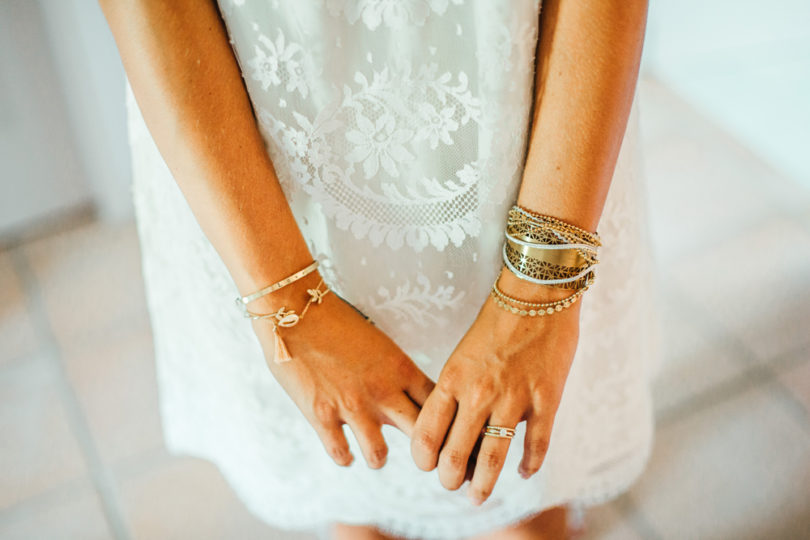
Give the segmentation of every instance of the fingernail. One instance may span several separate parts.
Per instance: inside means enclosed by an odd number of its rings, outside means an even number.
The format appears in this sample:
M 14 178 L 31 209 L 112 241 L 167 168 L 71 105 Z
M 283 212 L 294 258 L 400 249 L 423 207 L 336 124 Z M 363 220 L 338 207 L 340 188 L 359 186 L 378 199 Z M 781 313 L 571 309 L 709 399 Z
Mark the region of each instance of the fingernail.
M 482 504 L 483 500 L 476 492 L 475 493 L 471 487 L 467 489 L 467 494 L 470 499 L 473 503 L 473 504 L 478 505 Z

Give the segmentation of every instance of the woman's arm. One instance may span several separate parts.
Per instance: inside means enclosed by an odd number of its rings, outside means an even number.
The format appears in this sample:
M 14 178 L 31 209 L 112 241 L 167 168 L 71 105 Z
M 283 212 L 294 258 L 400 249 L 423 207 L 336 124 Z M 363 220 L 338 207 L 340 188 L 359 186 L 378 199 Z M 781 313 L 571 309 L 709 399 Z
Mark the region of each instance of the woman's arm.
M 589 230 L 596 230 L 614 171 L 636 85 L 646 23 L 647 0 L 544 0 L 540 23 L 534 114 L 528 154 L 517 203 L 534 211 L 549 214 Z M 546 317 L 522 317 L 500 308 L 488 297 L 473 324 L 444 365 L 435 388 L 426 401 L 415 425 L 411 449 L 416 464 L 425 471 L 437 467 L 440 480 L 447 489 L 458 489 L 471 474 L 470 497 L 479 504 L 489 496 L 503 467 L 510 439 L 479 437 L 485 424 L 515 427 L 522 419 L 527 421 L 521 473 L 527 477 L 539 469 L 545 457 L 554 419 L 579 338 L 579 301 L 562 311 Z M 507 295 L 542 303 L 571 295 L 571 291 L 523 281 L 504 270 L 498 284 Z M 480 442 L 477 459 L 474 452 Z
M 278 181 L 257 125 L 235 56 L 213 0 L 99 0 L 115 38 L 134 93 L 151 134 L 200 225 L 226 265 L 241 295 L 249 294 L 308 265 L 312 259 Z M 421 405 L 434 384 L 389 337 L 334 294 L 326 294 L 322 303 L 309 310 L 301 323 L 281 330 L 293 360 L 287 363 L 268 362 L 269 368 L 318 434 L 328 454 L 340 465 L 349 465 L 353 458 L 341 424 L 349 424 L 370 467 L 379 468 L 386 462 L 387 448 L 380 425 L 392 424 L 409 436 Z M 251 303 L 249 308 L 260 313 L 272 312 L 283 306 L 301 313 L 307 296 L 305 290 L 317 286 L 321 274 L 317 271 Z M 268 320 L 253 320 L 253 327 L 267 359 L 273 357 L 274 335 Z M 231 302 L 222 309 L 237 309 Z
M 646 24 L 648 0 L 608 0 L 581 2 L 546 0 L 542 5 L 536 61 L 535 95 L 529 145 L 517 204 L 539 213 L 553 216 L 590 231 L 595 231 L 601 216 L 623 139 L 636 87 Z M 510 272 L 504 272 L 499 285 L 514 294 L 549 299 L 563 298 L 569 292 L 522 281 Z
M 186 0 L 99 0 L 113 33 L 133 91 L 150 132 L 202 229 L 225 263 L 241 295 L 249 294 L 306 266 L 312 258 L 282 191 L 256 123 L 240 71 L 214 1 Z M 276 299 L 302 286 L 313 287 L 318 283 L 318 272 L 313 272 L 294 287 L 285 287 L 274 294 Z M 259 312 L 261 299 L 250 305 Z

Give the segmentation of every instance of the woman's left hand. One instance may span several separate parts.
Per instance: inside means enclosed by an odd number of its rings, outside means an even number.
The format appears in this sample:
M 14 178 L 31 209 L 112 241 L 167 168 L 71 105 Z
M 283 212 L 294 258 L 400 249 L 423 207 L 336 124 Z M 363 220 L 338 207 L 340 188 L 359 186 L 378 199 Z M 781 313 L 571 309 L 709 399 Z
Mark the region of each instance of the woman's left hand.
M 488 424 L 513 428 L 523 420 L 527 421 L 523 457 L 518 471 L 525 479 L 539 470 L 546 453 L 554 420 L 578 341 L 581 297 L 567 309 L 544 316 L 520 316 L 497 305 L 493 298 L 488 296 L 476 319 L 444 365 L 435 387 L 423 405 L 415 424 L 411 440 L 412 457 L 419 468 L 428 471 L 437 467 L 442 486 L 452 490 L 458 489 L 466 479 L 471 478 L 468 494 L 475 504 L 481 504 L 491 493 L 505 462 L 510 439 L 482 435 L 482 429 Z M 499 290 L 513 298 L 538 303 L 554 301 L 571 295 L 575 291 L 534 284 L 521 280 L 508 270 L 503 270 L 498 282 Z

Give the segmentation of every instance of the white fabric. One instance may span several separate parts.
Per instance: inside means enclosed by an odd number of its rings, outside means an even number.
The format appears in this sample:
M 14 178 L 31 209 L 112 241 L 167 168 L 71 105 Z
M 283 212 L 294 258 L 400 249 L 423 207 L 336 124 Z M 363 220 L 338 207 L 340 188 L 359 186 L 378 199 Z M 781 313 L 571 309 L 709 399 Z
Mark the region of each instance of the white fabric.
M 433 378 L 474 319 L 500 267 L 506 212 L 517 196 L 528 137 L 540 3 L 534 0 L 469 1 L 453 0 L 221 0 L 220 5 L 267 147 L 290 205 L 329 286 L 372 318 Z M 448 492 L 439 482 L 436 472 L 422 472 L 412 462 L 407 437 L 391 426 L 382 426 L 389 449 L 388 463 L 379 471 L 368 468 L 349 426 L 343 426 L 357 460 L 347 469 L 333 464 L 313 430 L 266 367 L 259 343 L 233 303 L 238 292 L 220 258 L 201 230 L 149 134 L 128 85 L 127 95 L 134 174 L 133 190 L 154 339 L 164 432 L 169 450 L 210 458 L 253 513 L 275 527 L 313 530 L 327 522 L 371 523 L 398 535 L 431 539 L 461 538 L 495 529 L 563 501 L 596 504 L 623 492 L 643 470 L 652 444 L 652 420 L 648 381 L 658 357 L 642 179 L 639 174 L 638 111 L 635 103 L 599 229 L 603 243 L 596 281 L 583 299 L 581 336 L 542 470 L 528 481 L 516 473 L 523 449 L 524 422 L 519 425 L 495 491 L 480 508 L 470 504 L 463 489 Z

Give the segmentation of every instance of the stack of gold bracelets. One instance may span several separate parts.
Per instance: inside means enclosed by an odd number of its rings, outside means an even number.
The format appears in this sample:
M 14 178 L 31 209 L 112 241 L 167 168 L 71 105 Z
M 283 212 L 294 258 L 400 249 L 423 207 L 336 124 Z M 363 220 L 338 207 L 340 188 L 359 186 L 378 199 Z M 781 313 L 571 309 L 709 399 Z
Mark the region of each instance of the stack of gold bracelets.
M 308 266 L 293 274 L 252 294 L 236 298 L 236 302 L 246 318 L 257 319 L 269 319 L 272 324 L 275 337 L 275 350 L 274 359 L 275 363 L 287 362 L 292 359 L 286 346 L 278 331 L 278 327 L 290 327 L 296 325 L 304 316 L 312 303 L 320 304 L 323 298 L 330 290 L 326 285 L 323 291 L 319 289 L 324 280 L 322 278 L 314 289 L 306 289 L 309 297 L 299 316 L 294 310 L 288 310 L 283 306 L 274 312 L 263 314 L 259 314 L 249 311 L 246 307 L 248 303 L 306 276 L 318 267 L 319 262 L 315 260 Z
M 530 282 L 574 291 L 570 296 L 553 302 L 533 303 L 512 298 L 504 294 L 497 286 L 497 277 L 490 293 L 499 306 L 521 316 L 542 316 L 561 311 L 577 301 L 593 283 L 595 279 L 594 265 L 598 264 L 597 249 L 602 245 L 598 234 L 589 232 L 559 219 L 533 212 L 516 204 L 509 210 L 505 234 L 506 240 L 503 246 L 503 260 L 506 267 L 519 278 Z

